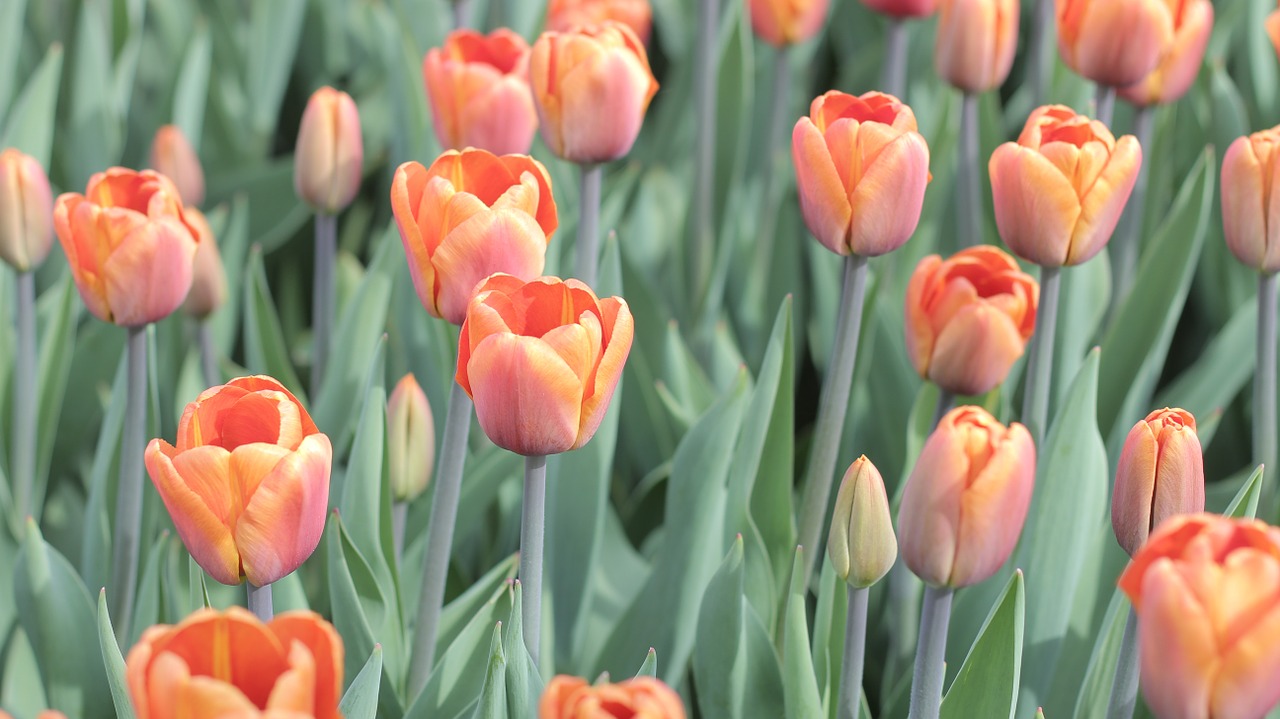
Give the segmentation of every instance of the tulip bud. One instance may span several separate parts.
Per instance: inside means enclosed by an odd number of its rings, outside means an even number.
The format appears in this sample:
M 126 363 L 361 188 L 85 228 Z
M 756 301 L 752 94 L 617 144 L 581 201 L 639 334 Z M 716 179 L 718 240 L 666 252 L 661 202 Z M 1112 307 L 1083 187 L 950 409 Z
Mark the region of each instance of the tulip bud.
M 294 183 L 297 194 L 318 213 L 335 214 L 349 205 L 359 189 L 363 162 L 363 150 L 360 119 L 356 105 L 348 94 L 329 87 L 322 87 L 313 93 L 303 113 L 295 153 Z
M 862 0 L 863 4 L 876 12 L 896 18 L 925 17 L 932 15 L 937 9 L 939 0 Z
M 0 153 L 0 258 L 20 273 L 32 271 L 44 261 L 51 249 L 53 237 L 53 201 L 47 177 L 39 162 L 15 149 L 9 148 Z
M 1273 209 L 1280 203 L 1280 184 L 1273 180 L 1280 167 L 1280 126 L 1274 128 L 1238 138 L 1230 145 L 1224 156 L 1221 174 L 1222 185 L 1221 194 L 1224 237 L 1229 250 L 1243 263 L 1253 269 L 1268 274 L 1280 271 L 1280 224 Z
M 806 41 L 814 36 L 821 27 L 826 17 L 828 6 L 828 0 L 747 0 L 752 28 L 758 36 L 774 46 L 781 47 Z
M 557 32 L 568 32 L 580 27 L 600 24 L 612 20 L 626 25 L 632 29 L 640 40 L 647 44 L 650 36 L 652 20 L 652 11 L 649 0 L 551 0 L 547 8 L 546 29 Z
M 683 703 L 675 691 L 658 679 L 646 676 L 640 676 L 614 684 L 605 682 L 592 686 L 585 679 L 566 675 L 560 675 L 553 678 L 546 686 L 539 703 L 538 719 L 602 719 L 606 717 L 656 719 L 686 719 Z
M 936 72 L 952 85 L 970 93 L 981 93 L 999 86 L 1005 81 L 1011 68 L 1017 44 L 1020 0 L 942 0 L 934 54 Z
M 1015 423 L 1006 428 L 980 406 L 961 406 L 947 412 L 927 441 L 905 487 L 899 510 L 898 535 L 902 557 L 912 572 L 930 585 L 958 588 L 982 582 L 996 572 L 1013 552 L 1028 512 L 1035 478 L 1036 450 L 1030 434 L 1023 425 Z
M 398 502 L 409 502 L 421 494 L 428 486 L 433 470 L 435 450 L 435 432 L 432 412 L 427 397 L 411 372 L 405 375 L 396 385 L 387 402 L 388 463 L 391 489 L 394 500 Z
M 1112 502 L 1112 523 L 1117 540 L 1130 556 L 1135 554 L 1155 528 L 1174 515 L 1203 512 L 1205 499 L 1203 460 L 1194 417 L 1186 410 L 1165 408 L 1151 413 L 1133 427 L 1127 437 L 1118 463 Z
M 151 147 L 149 160 L 151 168 L 170 178 L 178 190 L 185 206 L 197 207 L 204 203 L 205 185 L 202 167 L 195 151 L 182 131 L 175 125 L 164 125 L 156 132 Z
M 528 153 L 537 127 L 537 116 L 528 82 L 528 64 L 529 48 L 522 37 L 508 29 L 501 28 L 486 36 L 473 30 L 461 29 L 450 33 L 443 47 L 429 50 L 423 62 L 423 72 L 437 139 L 444 148 L 461 150 L 468 147 L 484 149 L 496 154 Z
M 1272 11 L 1266 19 L 1264 25 L 1269 38 L 1278 55 L 1280 55 L 1280 9 Z
M 1214 22 L 1213 3 L 1209 0 L 1187 0 L 1175 5 L 1160 5 L 1169 13 L 1173 29 L 1171 41 L 1162 50 L 1156 68 L 1138 83 L 1118 88 L 1118 94 L 1131 103 L 1142 106 L 1174 102 L 1185 94 L 1199 73 Z
M 1059 50 L 1064 62 L 1079 75 L 1100 84 L 1120 88 L 1139 82 L 1156 68 L 1164 49 L 1173 41 L 1174 27 L 1168 0 L 1056 0 Z
M 882 477 L 874 465 L 863 455 L 850 466 L 842 479 L 837 496 L 829 535 L 828 548 L 829 557 L 837 575 L 856 588 L 869 587 L 879 581 L 891 568 L 897 556 L 897 547 L 888 500 Z
M 216 240 L 203 213 L 194 208 L 188 208 L 184 211 L 189 225 L 195 229 L 199 237 L 197 248 L 193 263 L 192 284 L 183 306 L 184 311 L 191 316 L 202 320 L 215 312 L 225 301 L 227 293 L 227 282 L 222 261 Z

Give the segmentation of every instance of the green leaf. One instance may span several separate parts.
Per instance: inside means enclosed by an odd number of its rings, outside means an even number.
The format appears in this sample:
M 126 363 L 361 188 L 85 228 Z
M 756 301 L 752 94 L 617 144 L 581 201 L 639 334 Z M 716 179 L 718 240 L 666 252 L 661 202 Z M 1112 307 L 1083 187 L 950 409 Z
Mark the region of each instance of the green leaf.
M 512 592 L 504 591 L 483 606 L 470 620 L 444 652 L 438 654 L 436 663 L 425 687 L 405 715 L 405 719 L 453 719 L 467 715 L 483 688 L 491 647 L 492 627 L 510 615 Z
M 60 44 L 50 46 L 41 63 L 31 75 L 18 98 L 10 107 L 0 146 L 17 148 L 37 160 L 46 171 L 50 170 L 52 142 L 56 120 L 55 114 L 59 92 L 63 58 L 63 50 Z
M 652 678 L 656 678 L 657 674 L 657 664 L 656 651 L 651 647 L 635 676 L 638 677 L 646 676 Z
M 118 719 L 132 719 L 136 716 L 129 694 L 125 674 L 124 660 L 116 640 L 106 601 L 106 592 L 103 588 L 99 594 L 97 611 L 99 643 L 114 708 Z
M 1023 643 L 1024 593 L 1022 571 L 1016 570 L 1010 580 L 1001 599 L 993 608 L 963 664 L 943 700 L 939 719 L 968 719 L 972 717 L 1015 717 Z
M 0 108 L 9 108 L 13 90 L 18 79 L 19 61 L 24 35 L 24 17 L 28 3 L 27 0 L 12 0 L 0 7 Z M 0 111 L 0 121 L 4 120 L 4 113 Z
M 107 0 L 91 0 L 80 5 L 71 77 L 71 92 L 67 95 L 70 105 L 65 132 L 60 134 L 59 157 L 72 185 L 78 187 L 86 183 L 92 174 L 110 166 L 118 164 L 125 139 L 123 110 L 114 94 L 114 69 L 110 33 L 104 33 L 102 29 L 111 27 L 110 4 Z
M 80 574 L 90 586 L 103 586 L 107 583 L 110 565 L 112 536 L 107 505 L 111 499 L 110 488 L 114 483 L 117 470 L 116 457 L 118 453 L 125 409 L 126 357 L 122 355 L 119 361 L 108 404 L 97 440 L 88 481 L 88 496 L 85 512 L 85 522 L 80 559 Z
M 75 343 L 75 332 L 81 305 L 70 273 L 66 273 L 61 281 L 41 298 L 41 309 L 47 302 L 51 303 L 52 313 L 41 313 L 41 342 L 39 347 L 37 430 L 38 442 L 36 495 L 33 505 L 37 522 L 47 488 L 55 438 L 64 400 Z
M 441 614 L 437 638 L 437 648 L 441 649 L 451 646 L 470 621 L 488 605 L 498 600 L 507 590 L 508 583 L 515 579 L 518 566 L 518 555 L 514 554 L 503 559 L 456 598 L 444 607 Z
M 693 657 L 693 670 L 698 688 L 697 699 L 703 716 L 741 717 L 746 664 L 745 655 L 739 651 L 743 632 L 743 606 L 744 544 L 739 534 L 708 586 L 702 599 L 697 626 L 697 634 Z
M 377 644 L 365 665 L 348 687 L 339 704 L 340 714 L 347 719 L 374 719 L 377 710 L 382 671 L 382 646 Z
M 504 655 L 502 639 L 502 622 L 497 622 L 493 631 L 487 671 L 484 685 L 480 693 L 480 699 L 475 711 L 471 716 L 475 719 L 507 719 L 506 660 Z
M 522 585 L 518 580 L 513 587 L 513 600 L 503 647 L 505 662 L 505 715 L 515 719 L 537 719 L 538 703 L 544 688 L 538 668 L 524 643 L 522 612 Z
M 252 130 L 251 140 L 255 154 L 264 155 L 269 151 L 269 141 L 276 128 L 279 110 L 288 82 L 301 33 L 307 3 L 303 0 L 277 0 L 273 2 L 255 3 L 250 7 L 250 29 L 245 83 L 247 96 L 250 100 L 249 123 Z
M 1106 715 L 1115 675 L 1115 669 L 1122 643 L 1125 626 L 1130 609 L 1130 603 L 1122 592 L 1115 590 L 1097 635 L 1077 700 L 1074 715 L 1075 719 L 1090 719 Z
M 210 69 L 212 58 L 212 47 L 208 26 L 201 20 L 195 27 L 178 73 L 173 108 L 173 123 L 179 127 L 198 154 L 201 146 L 207 97 L 210 91 Z
M 1197 418 L 1208 417 L 1210 413 L 1227 407 L 1253 376 L 1256 364 L 1255 341 L 1257 314 L 1257 303 L 1249 302 L 1240 306 L 1227 323 L 1208 343 L 1193 364 L 1181 373 L 1157 395 L 1152 407 L 1181 407 Z M 1199 433 L 1201 441 L 1207 448 L 1209 443 L 1202 428 Z
M 786 611 L 782 666 L 786 708 L 786 717 L 819 717 L 824 715 L 821 699 L 815 677 L 809 642 L 805 603 L 806 590 L 802 584 L 804 573 L 804 549 L 797 546 L 792 571 L 792 585 Z
M 265 374 L 276 378 L 305 404 L 305 395 L 288 354 L 287 345 L 267 280 L 263 264 L 261 248 L 256 246 L 250 250 L 248 263 L 246 268 L 244 333 L 245 353 L 248 370 L 256 374 Z
M 1223 513 L 1227 517 L 1252 519 L 1256 517 L 1260 495 L 1264 479 L 1264 467 L 1259 465 L 1250 476 L 1227 508 Z

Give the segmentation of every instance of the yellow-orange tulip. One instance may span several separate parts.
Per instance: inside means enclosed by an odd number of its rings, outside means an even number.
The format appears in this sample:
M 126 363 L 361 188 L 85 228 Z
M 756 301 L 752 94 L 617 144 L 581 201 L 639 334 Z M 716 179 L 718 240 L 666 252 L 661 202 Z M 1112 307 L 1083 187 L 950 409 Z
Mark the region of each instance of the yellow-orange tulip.
M 1095 256 L 1109 241 L 1135 183 L 1142 160 L 1142 149 L 1131 134 L 1116 140 L 1107 127 L 1064 106 L 1044 106 L 1033 111 L 1017 141 L 1001 144 L 990 158 L 989 168 L 997 226 L 1002 239 L 1014 254 L 1029 262 L 1051 267 L 1080 264 Z
M 680 696 L 668 686 L 656 678 L 640 676 L 614 684 L 608 683 L 592 686 L 585 679 L 566 675 L 557 675 L 546 687 L 539 704 L 538 719 L 685 719 L 686 715 Z
M 292 572 L 313 553 L 322 534 L 327 507 L 332 450 L 328 437 L 320 432 L 297 398 L 275 380 L 265 376 L 235 378 L 227 384 L 206 390 L 186 408 L 179 423 L 176 447 L 161 439 L 153 439 L 144 451 L 147 470 L 190 554 L 216 581 L 236 585 L 246 578 L 255 586 L 267 586 Z
M 114 168 L 91 176 L 85 194 L 67 193 L 58 197 L 55 208 L 54 225 L 80 295 L 90 312 L 101 320 L 124 326 L 139 326 L 162 319 L 181 306 L 190 289 L 199 233 L 185 218 L 182 201 L 174 184 L 166 177 L 150 170 L 136 171 L 123 168 Z
M 164 125 L 155 133 L 150 151 L 150 167 L 171 179 L 178 190 L 184 204 L 191 207 L 197 207 L 203 204 L 205 193 L 205 184 L 202 166 L 194 149 L 179 127 L 172 125 Z
M 1056 0 L 1056 11 L 1059 49 L 1064 62 L 1077 73 L 1094 82 L 1118 88 L 1138 83 L 1156 69 L 1164 49 L 1174 41 L 1174 25 L 1169 0 Z M 1172 4 L 1180 4 L 1186 0 L 1177 0 Z
M 1176 101 L 1186 93 L 1198 75 L 1213 26 L 1214 18 L 1213 3 L 1209 0 L 1180 0 L 1167 6 L 1173 26 L 1173 36 L 1169 44 L 1162 49 L 1157 66 L 1142 81 L 1118 89 L 1119 95 L 1135 105 L 1143 106 Z
M 537 127 L 537 116 L 528 82 L 529 46 L 519 35 L 504 27 L 486 36 L 471 29 L 460 29 L 449 34 L 443 47 L 429 50 L 424 60 L 423 71 L 427 93 L 431 106 L 436 137 L 445 149 L 481 148 L 497 154 L 528 153 Z
M 413 374 L 403 375 L 392 391 L 387 404 L 387 461 L 392 497 L 401 503 L 411 501 L 424 492 L 429 483 L 434 465 L 435 449 L 434 420 L 429 402 Z
M 363 146 L 359 113 L 355 102 L 348 94 L 326 86 L 315 91 L 308 102 L 301 120 L 295 153 L 294 185 L 298 196 L 318 212 L 336 214 L 351 203 L 359 189 L 363 162 Z
M 217 310 L 225 301 L 227 293 L 227 282 L 224 268 L 216 240 L 203 213 L 194 208 L 188 208 L 185 212 L 189 226 L 195 229 L 199 237 L 198 248 L 194 259 L 192 284 L 183 306 L 184 312 L 198 319 L 204 319 Z
M 342 692 L 344 651 L 342 641 L 334 627 L 312 611 L 284 612 L 265 624 L 241 607 L 233 607 L 223 612 L 205 608 L 197 611 L 176 625 L 156 625 L 145 630 L 139 641 L 127 654 L 125 682 L 139 719 L 178 719 L 186 717 L 282 718 L 342 719 L 337 707 Z
M 1125 441 L 1117 467 L 1112 504 L 1112 524 L 1118 542 L 1132 557 L 1146 541 L 1152 530 L 1173 516 L 1204 511 L 1205 497 L 1203 459 L 1194 417 L 1186 410 L 1166 408 L 1154 411 L 1132 428 Z
M 864 588 L 876 584 L 891 568 L 897 556 L 897 541 L 894 533 L 889 503 L 883 480 L 877 468 L 863 455 L 850 466 L 843 477 L 838 491 L 829 534 L 828 554 L 837 575 L 853 587 Z
M 1119 586 L 1131 599 L 1138 616 L 1141 685 L 1148 705 L 1161 719 L 1245 719 L 1265 716 L 1280 700 L 1280 581 L 1280 530 L 1255 520 L 1231 519 L 1206 513 L 1173 517 L 1154 532 L 1119 579 Z
M 43 263 L 52 246 L 54 222 L 53 217 L 53 200 L 47 176 L 37 160 L 15 149 L 10 148 L 0 152 L 0 259 L 21 273 L 31 271 Z
M 933 14 L 937 8 L 939 0 L 862 0 L 863 4 L 874 11 L 897 18 L 920 17 L 926 17 Z
M 547 171 L 540 162 L 523 155 L 496 156 L 482 149 L 444 152 L 428 169 L 413 161 L 400 166 L 393 179 L 391 203 L 418 296 L 430 314 L 461 325 L 478 284 L 491 274 L 502 272 L 528 281 L 542 274 L 547 244 L 559 223 Z
M 560 158 L 578 163 L 597 163 L 613 160 L 628 154 L 638 135 L 650 102 L 658 88 L 643 43 L 627 25 L 608 21 L 566 33 L 546 32 L 535 42 L 530 59 L 530 81 L 540 122 L 540 133 L 547 146 Z
M 546 29 L 558 32 L 567 32 L 580 27 L 599 24 L 612 20 L 626 25 L 632 29 L 641 41 L 647 43 L 650 35 L 652 22 L 652 10 L 649 0 L 551 0 L 547 8 Z
M 1263 273 L 1273 273 L 1280 269 L 1280 191 L 1276 178 L 1280 167 L 1280 126 L 1236 139 L 1224 155 L 1221 175 L 1222 185 L 1221 193 L 1224 236 L 1229 250 L 1244 264 Z
M 460 335 L 456 379 L 474 401 L 477 419 L 489 438 L 499 446 L 525 456 L 554 454 L 581 447 L 594 435 L 607 409 L 633 342 L 634 322 L 627 303 L 619 297 L 600 299 L 583 282 L 546 277 L 527 282 L 499 273 L 487 279 L 471 302 Z
M 1017 44 L 1020 0 L 942 0 L 934 53 L 935 67 L 939 75 L 956 87 L 971 93 L 981 93 L 999 86 L 1005 81 L 1011 68 Z
M 859 97 L 832 90 L 812 101 L 810 116 L 801 118 L 793 129 L 792 148 L 802 213 L 811 234 L 830 250 L 841 255 L 877 256 L 890 252 L 905 243 L 917 228 L 929 175 L 929 151 L 910 108 L 891 95 L 871 91 Z
M 752 28 L 756 34 L 770 44 L 780 47 L 806 41 L 815 35 L 822 25 L 826 17 L 828 8 L 828 0 L 747 0 Z

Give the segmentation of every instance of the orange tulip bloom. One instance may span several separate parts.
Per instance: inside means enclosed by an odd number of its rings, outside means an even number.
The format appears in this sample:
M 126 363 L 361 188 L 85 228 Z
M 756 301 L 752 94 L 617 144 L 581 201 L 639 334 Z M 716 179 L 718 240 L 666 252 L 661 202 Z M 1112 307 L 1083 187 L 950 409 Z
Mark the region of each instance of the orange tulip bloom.
M 1080 75 L 1097 83 L 1119 88 L 1141 81 L 1157 68 L 1163 52 L 1174 40 L 1174 23 L 1168 0 L 1056 0 L 1056 10 L 1059 50 L 1064 62 Z
M 897 18 L 920 17 L 926 17 L 932 15 L 936 10 L 940 0 L 862 0 L 863 4 L 874 11 Z
M 530 79 L 544 143 L 560 158 L 578 163 L 601 163 L 627 155 L 638 135 L 650 102 L 658 88 L 643 43 L 628 26 L 611 21 L 567 33 L 546 32 L 534 43 L 530 60 Z
M 832 90 L 812 101 L 810 116 L 801 118 L 793 128 L 792 149 L 802 213 L 811 234 L 830 250 L 842 255 L 876 256 L 890 252 L 905 243 L 917 228 L 929 175 L 929 151 L 910 108 L 891 95 L 871 91 L 858 97 Z
M 1157 66 L 1145 78 L 1137 83 L 1118 89 L 1118 94 L 1135 105 L 1145 106 L 1176 101 L 1186 93 L 1198 75 L 1213 26 L 1214 10 L 1211 0 L 1182 0 L 1171 5 L 1162 5 L 1170 15 L 1173 31 L 1171 42 L 1162 49 Z
M 1141 684 L 1147 702 L 1154 714 L 1165 719 L 1228 719 L 1262 717 L 1280 701 L 1280 583 L 1280 530 L 1255 520 L 1230 519 L 1208 513 L 1173 517 L 1154 532 L 1119 579 L 1119 586 L 1130 598 L 1138 615 Z
M 1124 444 L 1117 468 L 1112 505 L 1112 524 L 1118 542 L 1132 556 L 1141 548 L 1154 528 L 1175 515 L 1203 512 L 1205 499 L 1203 459 L 1194 417 L 1186 410 L 1166 408 L 1154 411 L 1132 428 Z
M 80 296 L 91 313 L 102 320 L 124 326 L 141 326 L 168 316 L 184 302 L 190 288 L 199 233 L 185 218 L 182 201 L 174 184 L 166 177 L 150 170 L 137 171 L 114 167 L 91 177 L 84 195 L 68 192 L 58 197 L 54 213 L 54 225 L 67 258 Z
M 174 125 L 164 125 L 155 133 L 150 151 L 150 167 L 171 179 L 178 190 L 185 206 L 198 207 L 203 203 L 205 195 L 205 183 L 202 167 L 196 152 L 180 128 Z
M 828 554 L 837 575 L 854 587 L 863 588 L 873 586 L 891 569 L 897 556 L 898 547 L 893 527 L 890 507 L 883 479 L 877 468 L 863 455 L 850 466 L 843 477 L 838 491 L 829 534 Z
M 361 180 L 363 161 L 363 146 L 359 113 L 356 104 L 348 94 L 326 86 L 314 91 L 303 113 L 296 144 L 294 182 L 296 194 L 319 213 L 335 214 L 349 205 L 357 194 Z
M 956 87 L 971 93 L 980 93 L 997 87 L 1005 81 L 1012 66 L 1018 38 L 1019 0 L 942 0 L 935 47 L 935 67 L 939 75 Z
M 193 281 L 183 306 L 184 312 L 198 319 L 206 318 L 218 309 L 225 301 L 227 293 L 227 282 L 223 265 L 216 240 L 203 213 L 195 208 L 189 208 L 185 211 L 189 226 L 195 229 L 199 238 L 197 250 L 193 265 Z
M 153 439 L 144 451 L 147 470 L 190 554 L 216 581 L 236 585 L 246 578 L 256 586 L 267 586 L 292 572 L 313 553 L 322 535 L 327 507 L 332 450 L 328 437 L 320 432 L 298 400 L 277 381 L 264 375 L 236 379 L 205 391 L 186 408 L 179 423 L 176 447 L 161 439 Z
M 456 380 L 473 399 L 479 424 L 496 445 L 525 456 L 554 454 L 581 447 L 594 435 L 607 409 L 633 342 L 634 321 L 626 301 L 618 297 L 599 299 L 584 282 L 546 277 L 527 282 L 499 273 L 480 286 L 469 307 L 460 335 Z
M 265 624 L 241 607 L 232 607 L 223 612 L 205 608 L 195 612 L 176 625 L 156 625 L 145 630 L 138 643 L 128 652 L 125 682 L 139 719 L 177 719 L 181 717 L 217 717 L 258 718 L 313 717 L 317 719 L 341 719 L 338 707 L 343 681 L 343 642 L 334 627 L 311 611 L 286 611 Z
M 980 246 L 966 249 L 944 261 L 937 255 L 926 256 L 916 268 L 908 285 L 905 304 L 907 353 L 919 375 L 958 395 L 978 395 L 989 391 L 1002 382 L 1015 361 L 1022 356 L 1027 342 L 1034 330 L 1039 296 L 1039 284 L 1033 277 L 1022 272 L 1014 259 L 995 246 Z
M 507 28 L 501 28 L 486 36 L 471 29 L 460 29 L 449 34 L 443 47 L 429 50 L 422 65 L 425 84 L 432 111 L 435 135 L 445 149 L 481 148 L 497 154 L 529 153 L 538 122 L 528 81 L 529 47 L 522 37 Z
M 647 44 L 650 36 L 652 21 L 652 11 L 649 0 L 551 0 L 547 8 L 546 29 L 557 32 L 569 32 L 580 27 L 602 24 L 607 21 L 615 21 L 629 26 L 640 40 Z
M 461 325 L 477 285 L 492 273 L 504 272 L 528 281 L 543 273 L 547 243 L 559 224 L 548 173 L 542 163 L 523 155 L 496 156 L 484 150 L 446 151 L 428 169 L 413 161 L 400 166 L 393 179 L 391 203 L 418 296 L 430 315 Z
M 21 273 L 31 271 L 44 262 L 52 246 L 53 234 L 53 201 L 48 179 L 43 168 L 35 159 L 15 149 L 9 148 L 0 152 L 0 259 Z
M 965 587 L 982 581 L 994 574 L 1013 552 L 1027 515 L 1035 479 L 1036 449 L 1030 434 L 1023 425 L 1015 423 L 1006 428 L 980 406 L 961 406 L 947 412 L 927 441 L 905 487 L 898 515 L 898 539 L 902 557 L 909 568 L 926 583 L 936 586 Z
M 1269 38 L 1278 55 L 1280 55 L 1280 9 L 1272 11 L 1266 19 L 1264 25 Z
M 539 704 L 539 719 L 685 719 L 686 715 L 683 704 L 678 694 L 660 680 L 645 676 L 637 677 L 614 684 L 589 685 L 585 679 L 566 675 L 557 675 L 546 687 Z
M 1224 236 L 1229 249 L 1245 265 L 1267 274 L 1280 270 L 1280 223 L 1275 219 L 1280 212 L 1280 184 L 1275 181 L 1280 165 L 1280 126 L 1235 139 L 1223 157 L 1221 194 Z
M 1134 186 L 1142 160 L 1142 150 L 1134 136 L 1128 135 L 1116 140 L 1106 126 L 1062 106 L 1044 106 L 1033 111 L 1016 143 L 1010 141 L 999 146 L 990 158 L 989 167 L 997 225 L 1001 237 L 1013 253 L 1023 259 L 1044 266 L 1075 265 L 1089 260 L 1107 245 Z
M 752 28 L 756 34 L 770 44 L 780 47 L 803 42 L 813 37 L 821 27 L 826 18 L 828 7 L 828 0 L 747 0 Z
M 387 405 L 387 461 L 392 497 L 401 503 L 411 501 L 424 492 L 428 485 L 433 471 L 435 452 L 435 432 L 433 415 L 427 398 L 413 374 L 409 373 L 403 376 L 390 395 Z

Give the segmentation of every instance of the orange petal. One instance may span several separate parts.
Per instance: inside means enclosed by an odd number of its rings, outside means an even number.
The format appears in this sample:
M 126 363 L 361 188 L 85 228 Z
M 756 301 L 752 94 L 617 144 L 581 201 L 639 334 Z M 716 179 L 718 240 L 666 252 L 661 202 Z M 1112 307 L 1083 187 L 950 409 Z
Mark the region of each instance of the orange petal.
M 313 553 L 323 532 L 327 509 L 332 450 L 329 438 L 321 433 L 306 436 L 296 451 L 284 456 L 262 480 L 236 524 L 235 536 L 246 578 L 256 586 L 266 586 L 292 572 Z
M 852 213 L 846 188 L 822 134 L 809 118 L 803 117 L 795 125 L 792 138 L 792 154 L 795 167 L 802 214 L 810 231 L 816 239 L 833 252 L 843 255 L 850 253 L 847 241 Z
M 600 303 L 607 344 L 587 388 L 587 394 L 583 401 L 580 426 L 574 448 L 581 447 L 593 437 L 603 418 L 622 374 L 624 366 L 633 342 L 634 330 L 634 321 L 626 301 L 617 297 L 602 299 Z
M 1148 704 L 1156 715 L 1171 717 L 1210 717 L 1211 682 L 1219 664 L 1209 619 L 1169 560 L 1161 560 L 1151 566 L 1143 581 L 1144 602 L 1139 617 L 1141 685 Z
M 225 522 L 231 511 L 230 498 L 224 484 L 227 478 L 227 451 L 214 447 L 202 448 L 178 454 L 174 448 L 161 440 L 155 439 L 147 447 L 144 457 L 148 472 L 169 513 L 184 544 L 196 562 L 216 580 L 225 584 L 238 584 L 240 580 L 240 559 L 229 527 Z M 175 454 L 187 475 L 185 477 L 175 465 Z
M 1088 190 L 1081 198 L 1081 212 L 1071 243 L 1066 263 L 1072 265 L 1082 263 L 1096 255 L 1109 241 L 1133 189 L 1142 160 L 1142 150 L 1133 136 L 1124 136 L 1119 139 L 1104 168 Z
M 1152 500 L 1156 490 L 1156 462 L 1160 449 L 1147 421 L 1140 421 L 1132 428 L 1125 441 L 1117 467 L 1112 502 L 1112 522 L 1117 540 L 1132 557 L 1146 541 L 1152 527 L 1151 522 Z
M 340 719 L 337 708 L 343 685 L 344 650 L 342 641 L 333 626 L 312 611 L 289 611 L 276 616 L 268 626 L 285 647 L 297 643 L 306 647 L 314 661 L 315 703 L 315 719 Z M 292 663 L 293 653 L 290 657 Z
M 903 245 L 915 231 L 920 217 L 928 175 L 929 152 L 923 139 L 918 133 L 910 132 L 898 136 L 879 152 L 853 188 L 849 198 L 852 215 L 849 245 L 854 254 L 871 257 L 887 253 Z
M 578 435 L 583 388 L 572 369 L 540 338 L 495 333 L 484 339 L 473 351 L 468 362 L 468 371 L 478 420 L 491 440 L 499 446 L 522 455 L 544 455 L 562 452 L 572 448 Z
M 195 254 L 197 247 L 195 239 L 184 224 L 175 219 L 164 218 L 151 221 L 134 228 L 107 259 L 103 267 L 106 297 L 115 322 L 124 326 L 138 326 L 162 319 L 181 306 L 191 287 Z
M 1008 433 L 976 478 L 972 479 L 963 494 L 959 523 L 960 532 L 955 560 L 949 582 L 950 586 L 967 586 L 984 580 L 996 572 L 1012 553 L 1023 527 L 1029 507 L 1035 478 L 1035 446 L 1025 426 L 1015 423 L 1009 427 Z
M 481 211 L 452 230 L 437 250 L 433 259 L 440 285 L 438 301 L 441 317 L 452 323 L 460 325 L 465 318 L 467 306 L 476 293 L 478 283 L 499 271 L 529 281 L 540 275 L 544 266 L 547 241 L 540 227 L 531 215 L 517 209 Z
M 928 378 L 952 393 L 971 396 L 983 394 L 993 389 L 1004 380 L 1013 364 L 1024 352 L 1025 343 L 1019 333 L 1019 329 L 1007 315 L 988 302 L 979 300 L 957 313 L 937 337 L 929 367 Z
M 1066 177 L 1040 153 L 1014 143 L 1005 143 L 996 149 L 989 162 L 989 168 L 997 226 L 1002 239 L 1014 254 L 1028 261 L 1045 266 L 1061 266 L 1066 262 L 1070 240 L 1081 210 L 1076 192 Z

